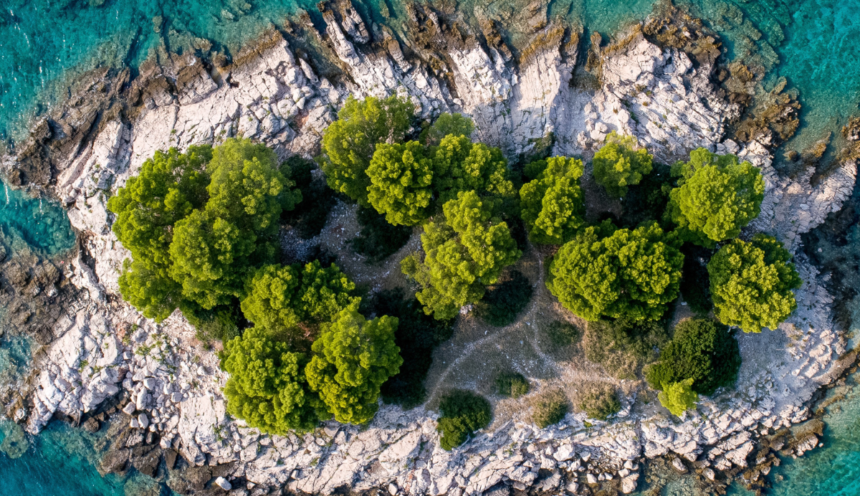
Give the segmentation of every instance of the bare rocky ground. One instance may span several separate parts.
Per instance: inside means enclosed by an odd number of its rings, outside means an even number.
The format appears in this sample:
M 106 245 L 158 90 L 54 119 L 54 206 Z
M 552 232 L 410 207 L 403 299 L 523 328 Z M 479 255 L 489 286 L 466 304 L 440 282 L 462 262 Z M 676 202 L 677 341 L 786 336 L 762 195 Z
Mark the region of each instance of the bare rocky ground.
M 55 320 L 35 364 L 36 372 L 5 405 L 8 414 L 36 434 L 55 415 L 65 415 L 96 428 L 109 412 L 120 431 L 101 469 L 120 473 L 132 467 L 157 474 L 163 458 L 169 486 L 182 493 L 263 494 L 282 491 L 328 494 L 345 487 L 354 492 L 381 490 L 394 494 L 479 494 L 489 490 L 594 493 L 599 490 L 631 492 L 639 485 L 642 460 L 660 458 L 682 471 L 695 470 L 704 482 L 717 487 L 739 474 L 754 482 L 773 463 L 775 452 L 798 454 L 815 446 L 821 429 L 788 433 L 787 428 L 809 418 L 812 395 L 854 362 L 841 327 L 835 324 L 827 281 L 800 251 L 800 237 L 839 209 L 854 187 L 857 164 L 847 155 L 824 178 L 805 173 L 783 178 L 774 168 L 769 150 L 779 139 L 772 122 L 790 126 L 797 118 L 794 106 L 770 107 L 771 120 L 759 125 L 744 109 L 755 84 L 739 85 L 717 61 L 719 43 L 697 23 L 672 9 L 624 32 L 610 45 L 584 53 L 577 29 L 547 21 L 546 4 L 538 1 L 511 20 L 533 26 L 531 43 L 514 51 L 488 29 L 476 33 L 429 7 L 410 6 L 406 32 L 397 34 L 364 22 L 346 0 L 325 6 L 325 32 L 316 33 L 306 20 L 284 26 L 234 58 L 233 65 L 211 64 L 192 55 L 172 56 L 143 68 L 139 77 L 102 71 L 81 83 L 77 95 L 34 130 L 33 138 L 1 161 L 9 182 L 48 191 L 66 204 L 72 224 L 82 235 L 76 257 L 58 271 L 78 295 Z M 535 298 L 514 324 L 496 329 L 469 315 L 459 318 L 453 339 L 438 349 L 427 381 L 428 403 L 410 411 L 384 405 L 368 427 L 327 424 L 308 436 L 269 437 L 226 417 L 216 354 L 194 338 L 194 330 L 177 314 L 158 326 L 142 317 L 118 297 L 117 276 L 126 252 L 111 233 L 105 198 L 132 175 L 155 149 L 218 141 L 239 134 L 267 143 L 283 155 L 316 153 L 321 134 L 347 95 L 410 94 L 424 118 L 448 110 L 471 115 L 477 127 L 476 138 L 502 148 L 512 161 L 531 152 L 542 139 L 553 138 L 552 154 L 589 157 L 611 129 L 636 136 L 657 158 L 668 163 L 699 146 L 740 155 L 762 169 L 768 184 L 761 217 L 743 233 L 768 232 L 794 250 L 804 284 L 797 294 L 799 309 L 777 330 L 739 337 L 744 362 L 736 389 L 702 399 L 697 411 L 677 420 L 655 406 L 635 406 L 641 387 L 617 380 L 583 358 L 580 349 L 547 350 L 541 332 L 548 320 L 571 319 L 552 301 L 543 285 L 540 257 L 530 248 L 518 266 L 534 285 Z M 488 394 L 495 367 L 511 367 L 529 377 L 536 392 L 558 386 L 572 397 L 585 381 L 612 381 L 622 386 L 624 410 L 606 423 L 573 411 L 558 425 L 542 430 L 528 422 L 528 398 L 507 401 L 491 395 L 497 416 L 491 427 L 451 453 L 439 449 L 433 408 L 440 392 L 455 385 Z M 317 241 L 338 255 L 340 265 L 359 284 L 378 289 L 405 284 L 397 265 L 405 253 L 418 247 L 417 237 L 382 265 L 370 267 L 344 246 L 357 230 L 354 210 L 340 203 Z M 314 41 L 333 69 L 296 54 L 297 37 Z M 586 58 L 594 79 L 588 85 L 571 75 L 581 73 Z M 740 121 L 744 140 L 731 138 L 731 126 Z M 301 248 L 287 232 L 284 245 Z

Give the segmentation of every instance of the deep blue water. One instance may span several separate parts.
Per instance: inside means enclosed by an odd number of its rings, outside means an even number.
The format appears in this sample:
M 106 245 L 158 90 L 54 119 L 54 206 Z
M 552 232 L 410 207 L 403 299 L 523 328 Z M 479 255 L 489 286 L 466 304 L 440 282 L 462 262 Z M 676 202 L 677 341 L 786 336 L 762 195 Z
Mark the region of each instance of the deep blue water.
M 300 7 L 314 12 L 316 0 L 0 0 L 0 137 L 21 139 L 34 118 L 68 95 L 68 82 L 80 73 L 100 66 L 135 67 L 162 47 L 179 52 L 200 47 L 199 37 L 213 41 L 212 50 L 231 52 L 269 26 L 276 25 Z M 801 132 L 786 146 L 799 150 L 831 132 L 835 134 L 851 115 L 858 114 L 860 95 L 860 0 L 739 0 L 723 2 L 712 0 L 677 0 L 709 23 L 724 38 L 729 55 L 758 63 L 768 70 L 768 85 L 783 77 L 799 92 L 803 106 Z M 125 480 L 112 476 L 102 479 L 96 470 L 98 437 L 56 423 L 36 439 L 27 438 L 24 454 L 16 459 L 0 452 L 0 496 L 25 494 L 88 495 L 137 494 L 152 487 L 140 476 Z M 828 412 L 825 447 L 802 459 L 786 463 L 775 472 L 785 479 L 774 490 L 781 496 L 859 495 L 860 487 L 860 388 L 848 387 L 848 399 Z M 62 253 L 74 246 L 74 235 L 60 207 L 0 186 L 0 226 L 5 246 L 13 252 L 27 247 L 49 257 Z M 642 19 L 651 11 L 653 0 L 556 0 L 551 3 L 551 16 L 564 16 L 606 36 L 634 20 Z M 30 343 L 20 338 L 4 338 L 0 340 L 0 377 L 19 376 L 27 367 Z M 366 14 L 381 22 L 380 5 L 386 4 L 396 25 L 406 9 L 397 0 L 366 0 L 354 3 Z M 459 9 L 470 14 L 478 4 L 492 13 L 518 8 L 522 1 L 460 0 Z M 683 480 L 665 489 L 664 494 L 687 494 Z M 0 423 L 0 444 L 13 427 Z

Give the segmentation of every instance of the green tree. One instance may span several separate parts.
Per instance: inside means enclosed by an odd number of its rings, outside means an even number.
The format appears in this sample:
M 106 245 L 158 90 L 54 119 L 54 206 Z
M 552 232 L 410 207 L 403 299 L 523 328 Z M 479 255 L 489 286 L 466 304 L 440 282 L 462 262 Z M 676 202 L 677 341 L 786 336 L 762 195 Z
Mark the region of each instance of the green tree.
M 508 176 L 507 161 L 499 149 L 479 143 L 472 143 L 468 137 L 461 135 L 449 135 L 442 139 L 434 154 L 434 186 L 440 206 L 457 197 L 460 192 L 474 191 L 482 195 L 487 193 L 505 198 L 514 198 L 516 191 Z
M 442 113 L 431 126 L 421 133 L 420 142 L 428 146 L 434 146 L 439 145 L 443 138 L 450 135 L 470 137 L 474 130 L 474 125 L 471 119 L 460 114 Z
M 671 341 L 662 348 L 659 361 L 649 366 L 646 371 L 646 380 L 653 389 L 658 390 L 665 384 L 671 384 L 689 379 L 693 379 L 692 390 L 701 395 L 711 395 L 720 387 L 730 386 L 735 383 L 741 363 L 741 359 L 738 344 L 729 328 L 709 319 L 685 319 L 675 327 L 675 333 Z
M 338 120 L 332 123 L 324 133 L 322 143 L 323 158 L 322 167 L 329 185 L 332 189 L 346 195 L 364 206 L 369 206 L 367 195 L 371 180 L 366 174 L 377 145 L 381 143 L 393 144 L 402 142 L 410 128 L 414 113 L 414 107 L 410 100 L 393 96 L 383 99 L 368 97 L 360 101 L 350 95 L 338 115 Z
M 119 282 L 121 295 L 147 317 L 161 321 L 179 307 L 182 300 L 181 286 L 168 275 L 172 262 L 169 255 L 169 247 L 173 239 L 173 226 L 180 220 L 185 218 L 195 209 L 203 208 L 208 198 L 206 188 L 209 183 L 209 176 L 202 169 L 212 158 L 212 149 L 208 146 L 191 146 L 184 154 L 173 148 L 166 152 L 157 151 L 152 158 L 145 161 L 138 175 L 129 178 L 124 187 L 108 200 L 107 208 L 118 216 L 112 227 L 118 239 L 132 254 L 132 261 L 125 260 Z
M 547 287 L 567 309 L 589 321 L 597 321 L 601 316 L 615 318 L 626 317 L 632 320 L 658 319 L 665 313 L 668 304 L 678 296 L 684 256 L 680 251 L 680 242 L 673 233 L 665 234 L 655 222 L 638 227 L 634 230 L 622 229 L 616 230 L 612 235 L 600 238 L 598 228 L 589 227 L 576 239 L 564 245 L 550 263 Z
M 183 296 L 194 301 L 205 309 L 226 304 L 243 295 L 244 280 L 252 268 L 271 261 L 277 250 L 277 222 L 284 208 L 293 208 L 301 199 L 301 192 L 290 188 L 295 184 L 283 176 L 279 169 L 274 152 L 261 145 L 255 145 L 245 139 L 229 139 L 216 149 L 207 169 L 211 174 L 211 181 L 207 188 L 209 199 L 203 210 L 196 210 L 175 224 L 174 239 L 170 246 L 170 255 L 173 262 L 170 272 L 171 277 L 182 286 Z
M 762 328 L 774 329 L 793 312 L 797 305 L 793 290 L 799 288 L 802 282 L 791 260 L 792 256 L 775 238 L 758 233 L 750 242 L 735 239 L 722 247 L 712 258 L 708 265 L 711 291 L 716 315 L 723 324 L 737 326 L 745 332 L 761 332 Z
M 441 415 L 437 425 L 437 431 L 441 433 L 440 445 L 444 450 L 448 451 L 465 443 L 474 432 L 489 425 L 492 418 L 491 404 L 484 398 L 469 391 L 457 390 L 448 391 L 442 398 L 440 404 Z
M 398 326 L 398 318 L 384 316 L 368 321 L 357 311 L 356 304 L 341 312 L 333 323 L 324 326 L 322 334 L 313 344 L 314 355 L 306 369 L 307 379 L 312 389 L 318 392 L 337 420 L 344 423 L 363 424 L 370 421 L 378 410 L 378 399 L 382 384 L 398 372 L 403 361 L 399 354 L 400 349 L 395 345 L 395 332 Z
M 678 187 L 671 191 L 667 215 L 678 227 L 683 239 L 711 249 L 717 242 L 738 237 L 742 228 L 758 216 L 764 193 L 764 181 L 758 168 L 747 162 L 738 163 L 737 157 L 733 155 L 719 156 L 701 148 L 691 152 L 689 163 L 679 162 L 672 167 L 672 175 L 678 178 Z
M 285 435 L 291 430 L 309 431 L 315 428 L 319 421 L 330 417 L 325 405 L 310 388 L 305 378 L 304 370 L 308 360 L 304 354 L 292 352 L 287 344 L 271 339 L 267 331 L 258 327 L 247 329 L 243 335 L 227 342 L 221 356 L 221 367 L 230 374 L 224 392 L 227 402 L 226 410 L 232 416 L 245 420 L 248 425 L 270 434 Z
M 652 156 L 644 149 L 636 149 L 637 145 L 636 139 L 632 136 L 620 136 L 613 131 L 607 136 L 605 144 L 594 156 L 593 162 L 594 177 L 598 184 L 602 185 L 611 196 L 622 197 L 626 195 L 628 186 L 637 185 L 643 177 L 652 171 Z
M 354 295 L 355 285 L 334 263 L 325 269 L 318 260 L 302 266 L 266 265 L 256 270 L 246 282 L 245 292 L 247 296 L 241 302 L 242 311 L 246 319 L 259 327 L 263 327 L 272 331 L 293 331 L 314 332 L 309 327 L 319 323 L 332 321 L 340 312 L 351 305 L 358 304 L 360 299 Z
M 666 383 L 663 384 L 663 390 L 658 394 L 658 398 L 662 406 L 668 409 L 674 416 L 680 416 L 686 411 L 694 408 L 698 400 L 698 394 L 692 390 L 693 379 L 686 379 L 686 380 L 674 382 L 670 384 Z
M 491 197 L 481 198 L 473 191 L 459 194 L 457 199 L 447 202 L 443 207 L 445 222 L 428 222 L 422 235 L 423 261 L 417 253 L 407 257 L 401 264 L 404 273 L 420 284 L 423 288 L 416 296 L 425 308 L 425 312 L 441 320 L 453 318 L 462 306 L 479 301 L 484 295 L 486 285 L 496 283 L 503 268 L 516 262 L 521 255 L 506 223 L 499 220 L 496 214 L 501 204 L 500 200 Z
M 580 187 L 579 180 L 583 173 L 583 163 L 578 159 L 562 157 L 553 157 L 546 160 L 546 165 L 534 180 L 523 185 L 520 191 L 521 207 L 521 214 L 529 231 L 529 237 L 536 244 L 562 244 L 571 240 L 577 231 L 585 224 L 584 219 L 585 210 L 583 193 Z
M 429 154 L 421 144 L 415 141 L 411 141 L 404 144 L 378 144 L 367 171 L 370 181 L 368 188 L 368 201 L 380 214 L 384 214 L 389 224 L 412 226 L 425 220 L 431 213 L 433 170 L 433 161 Z

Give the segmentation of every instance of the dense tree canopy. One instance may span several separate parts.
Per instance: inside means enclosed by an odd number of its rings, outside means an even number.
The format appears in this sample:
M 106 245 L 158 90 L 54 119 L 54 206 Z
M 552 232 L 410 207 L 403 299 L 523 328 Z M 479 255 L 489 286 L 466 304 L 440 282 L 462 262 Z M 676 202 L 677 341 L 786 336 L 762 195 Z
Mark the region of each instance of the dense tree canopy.
M 791 260 L 791 254 L 774 237 L 758 234 L 749 242 L 735 240 L 723 246 L 712 258 L 708 266 L 711 291 L 717 317 L 725 324 L 739 327 L 745 332 L 761 332 L 762 328 L 774 329 L 793 312 L 797 305 L 792 290 L 799 288 L 802 282 Z
M 385 215 L 389 224 L 410 226 L 420 223 L 429 216 L 433 194 L 432 186 L 434 165 L 431 156 L 421 144 L 415 141 L 411 141 L 404 144 L 382 144 L 378 145 L 366 173 L 370 178 L 370 184 L 368 188 L 368 201 L 380 213 Z
M 619 229 L 609 236 L 601 237 L 597 228 L 589 227 L 576 239 L 564 245 L 551 261 L 547 286 L 565 307 L 586 320 L 594 321 L 602 317 L 657 320 L 664 314 L 668 304 L 678 296 L 684 256 L 680 251 L 680 241 L 671 233 L 665 234 L 655 222 L 632 230 Z
M 286 435 L 290 430 L 307 431 L 312 430 L 320 420 L 330 417 L 325 405 L 309 387 L 304 372 L 308 359 L 304 354 L 292 352 L 287 344 L 270 339 L 267 331 L 261 328 L 250 328 L 242 335 L 227 342 L 221 356 L 221 367 L 230 374 L 224 392 L 227 402 L 227 412 L 234 417 L 244 419 L 249 426 L 271 434 Z
M 472 143 L 468 137 L 461 135 L 449 135 L 442 139 L 434 154 L 434 188 L 440 205 L 457 198 L 460 192 L 474 191 L 482 195 L 486 193 L 508 198 L 515 196 L 515 189 L 508 177 L 507 162 L 500 149 L 477 143 Z
M 678 227 L 683 239 L 707 247 L 713 247 L 715 243 L 737 237 L 743 227 L 758 216 L 764 192 L 764 182 L 759 169 L 748 162 L 739 163 L 735 155 L 716 155 L 701 148 L 691 152 L 689 163 L 679 162 L 672 167 L 672 175 L 678 177 L 678 187 L 671 191 L 667 214 Z
M 168 250 L 173 239 L 173 227 L 176 222 L 188 216 L 192 211 L 203 207 L 208 197 L 206 187 L 209 183 L 209 176 L 202 170 L 212 157 L 212 149 L 208 146 L 192 146 L 183 154 L 173 147 L 167 152 L 157 151 L 152 158 L 145 161 L 138 175 L 129 178 L 125 186 L 108 200 L 107 208 L 118 216 L 112 227 L 117 237 L 132 254 L 132 261 L 126 260 L 119 281 L 121 295 L 147 317 L 161 321 L 170 315 L 182 303 L 181 285 L 170 277 L 169 270 L 172 264 Z
M 426 225 L 422 240 L 424 252 L 423 260 L 415 253 L 401 263 L 404 273 L 423 286 L 416 296 L 425 308 L 425 312 L 443 320 L 455 317 L 461 306 L 481 300 L 486 285 L 494 283 L 505 267 L 514 263 L 521 255 L 506 223 L 500 220 L 496 214 L 502 201 L 491 197 L 480 198 L 477 193 L 471 191 L 457 195 L 457 199 L 448 202 L 443 206 L 445 221 L 431 222 Z
M 301 199 L 301 192 L 290 188 L 295 184 L 281 174 L 274 152 L 262 145 L 251 144 L 250 140 L 230 139 L 215 150 L 207 169 L 212 178 L 207 188 L 210 197 L 203 210 L 197 210 L 175 224 L 174 239 L 170 246 L 170 255 L 173 262 L 170 273 L 171 277 L 182 285 L 183 296 L 208 309 L 225 304 L 243 295 L 245 278 L 254 267 L 272 261 L 277 249 L 277 222 L 284 207 L 293 208 Z
M 435 146 L 439 144 L 443 138 L 449 135 L 470 137 L 474 130 L 474 126 L 471 119 L 460 114 L 442 113 L 431 126 L 430 126 L 422 133 L 420 141 L 427 146 Z
M 602 185 L 611 196 L 622 197 L 626 195 L 628 186 L 639 184 L 643 177 L 652 171 L 652 157 L 644 148 L 636 149 L 637 143 L 635 138 L 631 136 L 620 136 L 613 132 L 607 136 L 605 145 L 593 156 L 593 169 L 594 177 L 598 184 Z
M 553 157 L 546 160 L 541 172 L 537 174 L 535 179 L 523 185 L 520 191 L 522 217 L 529 231 L 529 236 L 532 241 L 539 244 L 562 244 L 571 240 L 578 230 L 584 226 L 584 196 L 579 184 L 579 179 L 583 173 L 583 163 L 578 159 L 562 157 Z
M 684 320 L 675 327 L 675 333 L 672 340 L 662 348 L 659 362 L 650 365 L 646 373 L 646 379 L 653 389 L 662 389 L 664 384 L 671 384 L 689 379 L 693 379 L 692 390 L 701 395 L 712 395 L 718 387 L 730 386 L 735 383 L 741 362 L 738 344 L 729 328 L 711 320 L 697 318 Z
M 358 303 L 359 297 L 353 296 L 356 285 L 333 264 L 329 267 L 323 267 L 318 260 L 304 265 L 283 266 L 279 265 L 267 265 L 257 269 L 247 281 L 245 291 L 247 295 L 241 302 L 242 312 L 247 320 L 272 331 L 298 331 L 301 325 L 305 333 L 308 325 L 331 321 L 345 308 Z
M 217 148 L 191 146 L 184 155 L 173 149 L 166 153 L 158 152 L 144 164 L 139 175 L 131 178 L 107 204 L 118 217 L 113 228 L 119 240 L 131 251 L 133 260 L 125 263 L 119 282 L 122 296 L 149 317 L 162 321 L 177 308 L 209 310 L 232 302 L 242 294 L 245 277 L 250 269 L 271 259 L 275 253 L 277 222 L 283 209 L 292 209 L 301 199 L 301 194 L 281 171 L 289 173 L 289 167 L 279 168 L 274 152 L 262 145 L 255 145 L 248 140 L 229 139 Z
M 658 395 L 658 399 L 662 405 L 670 411 L 673 415 L 680 416 L 686 411 L 694 408 L 698 400 L 698 396 L 692 388 L 693 379 L 687 379 L 669 384 L 663 383 L 663 390 Z
M 320 336 L 313 344 L 314 355 L 306 369 L 307 379 L 312 389 L 318 393 L 338 421 L 345 423 L 362 424 L 371 420 L 378 409 L 378 399 L 382 384 L 398 372 L 403 361 L 399 354 L 400 349 L 395 345 L 395 332 L 398 326 L 398 318 L 384 316 L 368 321 L 360 314 L 355 305 L 343 310 L 331 324 L 325 325 Z
M 367 195 L 371 180 L 366 173 L 377 145 L 381 143 L 393 144 L 402 142 L 409 131 L 414 114 L 414 107 L 411 101 L 394 96 L 383 99 L 368 97 L 360 101 L 350 96 L 338 114 L 338 119 L 327 128 L 323 135 L 322 148 L 324 154 L 322 165 L 328 183 L 331 188 L 346 195 L 364 206 L 369 206 Z

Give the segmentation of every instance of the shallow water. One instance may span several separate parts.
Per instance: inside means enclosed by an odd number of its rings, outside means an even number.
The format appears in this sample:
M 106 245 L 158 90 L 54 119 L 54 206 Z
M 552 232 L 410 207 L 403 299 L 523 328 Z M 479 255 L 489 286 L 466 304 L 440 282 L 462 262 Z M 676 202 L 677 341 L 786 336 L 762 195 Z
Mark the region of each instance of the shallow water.
M 0 0 L 0 137 L 22 138 L 32 120 L 68 95 L 68 82 L 83 72 L 99 67 L 136 67 L 161 46 L 174 51 L 194 50 L 204 37 L 213 43 L 212 49 L 230 53 L 271 25 L 277 25 L 300 7 L 314 11 L 315 0 Z M 770 85 L 782 76 L 798 91 L 803 105 L 801 130 L 786 147 L 800 150 L 830 133 L 836 134 L 850 115 L 857 114 L 860 101 L 860 0 L 738 0 L 721 3 L 713 0 L 677 0 L 701 17 L 723 37 L 729 57 L 755 62 L 766 68 Z M 144 477 L 133 478 L 128 484 L 113 475 L 103 479 L 95 469 L 98 437 L 54 423 L 39 438 L 29 440 L 23 455 L 15 459 L 0 452 L 0 496 L 28 494 L 105 495 L 137 493 L 148 485 Z M 777 485 L 773 494 L 788 496 L 859 495 L 860 487 L 860 387 L 848 388 L 848 399 L 828 413 L 825 447 L 799 460 L 785 463 L 773 472 L 786 480 Z M 0 227 L 6 247 L 13 251 L 27 247 L 52 257 L 74 246 L 75 237 L 60 206 L 6 189 L 0 182 Z M 549 15 L 561 16 L 606 36 L 649 14 L 653 0 L 554 0 Z M 30 352 L 27 340 L 8 338 L 0 343 L 0 374 L 20 376 Z M 396 25 L 406 12 L 402 3 L 392 0 L 362 0 L 357 7 L 378 22 L 384 20 L 383 9 L 390 12 Z M 513 12 L 523 1 L 460 0 L 459 9 L 472 15 L 477 7 L 493 13 Z M 664 494 L 685 494 L 683 481 L 666 488 Z M 0 444 L 12 427 L 0 423 Z M 735 487 L 735 494 L 747 494 Z
M 38 198 L 33 198 L 24 192 L 10 188 L 0 182 L 0 238 L 5 247 L 13 252 L 26 246 L 42 255 L 49 256 L 57 255 L 72 248 L 75 242 L 75 236 L 64 210 L 54 201 Z

